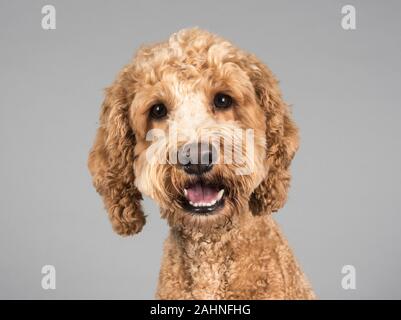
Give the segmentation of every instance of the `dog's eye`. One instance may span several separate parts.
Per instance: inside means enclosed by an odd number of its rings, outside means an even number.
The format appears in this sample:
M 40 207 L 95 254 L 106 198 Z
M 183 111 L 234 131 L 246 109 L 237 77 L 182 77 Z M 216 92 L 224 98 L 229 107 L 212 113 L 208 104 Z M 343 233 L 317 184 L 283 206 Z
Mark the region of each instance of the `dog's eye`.
M 233 98 L 228 95 L 221 93 L 219 93 L 215 95 L 214 100 L 214 104 L 217 109 L 226 109 L 232 106 L 233 102 Z
M 153 105 L 150 110 L 150 112 L 149 114 L 151 118 L 159 120 L 160 119 L 164 118 L 167 114 L 167 109 L 165 105 L 161 103 L 159 103 L 154 105 Z

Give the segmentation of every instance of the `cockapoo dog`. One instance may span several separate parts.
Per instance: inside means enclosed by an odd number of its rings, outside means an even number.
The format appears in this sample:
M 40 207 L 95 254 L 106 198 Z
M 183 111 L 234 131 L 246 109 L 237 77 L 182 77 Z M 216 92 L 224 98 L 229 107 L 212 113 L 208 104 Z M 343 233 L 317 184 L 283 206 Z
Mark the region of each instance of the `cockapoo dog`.
M 168 221 L 170 232 L 166 241 L 156 297 L 160 299 L 313 299 L 315 296 L 278 226 L 270 215 L 285 204 L 290 180 L 289 166 L 298 146 L 298 131 L 291 117 L 289 108 L 283 100 L 276 79 L 268 68 L 253 55 L 245 52 L 220 37 L 196 28 L 183 30 L 172 35 L 168 41 L 140 48 L 131 63 L 124 67 L 106 93 L 100 116 L 100 125 L 88 162 L 94 185 L 102 197 L 114 230 L 121 235 L 131 235 L 140 231 L 146 221 L 140 202 L 144 193 L 159 203 L 162 217 Z

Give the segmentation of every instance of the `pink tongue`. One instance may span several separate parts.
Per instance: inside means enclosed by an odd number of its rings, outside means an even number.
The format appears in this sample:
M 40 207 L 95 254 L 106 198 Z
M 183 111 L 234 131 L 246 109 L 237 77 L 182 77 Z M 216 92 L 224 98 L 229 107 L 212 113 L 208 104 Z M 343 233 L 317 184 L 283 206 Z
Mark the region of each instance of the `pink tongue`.
M 218 189 L 200 184 L 201 183 L 197 183 L 195 184 L 190 186 L 187 190 L 187 199 L 194 203 L 204 202 L 209 203 L 215 199 L 216 199 L 217 195 L 219 191 Z

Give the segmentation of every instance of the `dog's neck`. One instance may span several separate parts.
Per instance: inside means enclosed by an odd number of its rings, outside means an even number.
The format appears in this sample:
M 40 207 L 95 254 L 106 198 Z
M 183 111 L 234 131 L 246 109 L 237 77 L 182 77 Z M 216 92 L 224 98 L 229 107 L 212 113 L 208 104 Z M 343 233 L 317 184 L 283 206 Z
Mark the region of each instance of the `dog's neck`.
M 229 288 L 230 279 L 234 276 L 233 268 L 235 259 L 239 254 L 244 255 L 242 243 L 251 241 L 252 233 L 252 229 L 256 230 L 256 224 L 260 223 L 261 217 L 253 217 L 251 213 L 247 211 L 234 217 L 227 223 L 210 229 L 204 230 L 173 227 L 170 235 L 176 247 L 178 255 L 181 257 L 186 276 L 187 281 L 191 283 L 191 293 L 192 297 L 200 299 L 212 299 L 223 296 Z M 254 233 L 254 239 L 258 235 Z
M 157 297 L 163 299 L 310 299 L 315 297 L 307 281 L 298 265 L 288 244 L 274 220 L 269 214 L 254 216 L 248 211 L 231 217 L 226 224 L 204 231 L 176 226 L 172 227 L 169 236 L 165 243 L 164 256 L 160 273 Z
M 198 226 L 189 227 L 180 225 L 171 227 L 172 234 L 184 244 L 185 243 L 218 242 L 218 241 L 222 242 L 229 241 L 234 233 L 238 232 L 252 222 L 252 215 L 249 211 L 245 211 L 240 214 L 236 214 L 222 223 L 216 225 Z

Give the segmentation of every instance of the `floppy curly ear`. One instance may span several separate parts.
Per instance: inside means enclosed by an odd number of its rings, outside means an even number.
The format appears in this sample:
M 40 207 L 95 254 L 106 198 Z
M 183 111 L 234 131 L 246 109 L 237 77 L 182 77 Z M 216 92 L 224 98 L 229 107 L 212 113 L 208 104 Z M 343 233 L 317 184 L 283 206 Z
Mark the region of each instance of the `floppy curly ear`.
M 248 74 L 254 86 L 256 96 L 258 102 L 264 111 L 266 120 L 266 143 L 267 153 L 266 164 L 267 176 L 253 192 L 249 202 L 249 206 L 252 213 L 256 215 L 265 214 L 269 214 L 278 210 L 285 204 L 291 177 L 289 169 L 290 164 L 298 147 L 299 143 L 298 129 L 292 119 L 289 107 L 283 100 L 278 84 L 277 80 L 269 69 L 254 56 L 248 56 L 247 62 L 248 68 Z
M 102 106 L 100 118 L 100 124 L 94 144 L 90 152 L 88 162 L 88 166 L 93 179 L 93 183 L 96 189 L 102 197 L 111 222 L 114 230 L 121 235 L 129 235 L 134 234 L 140 231 L 145 223 L 145 218 L 140 203 L 142 196 L 138 189 L 134 185 L 135 178 L 133 165 L 134 161 L 134 156 L 133 152 L 136 140 L 128 119 L 128 111 L 129 103 L 127 91 L 124 86 L 123 72 L 112 86 L 106 89 L 106 96 Z

